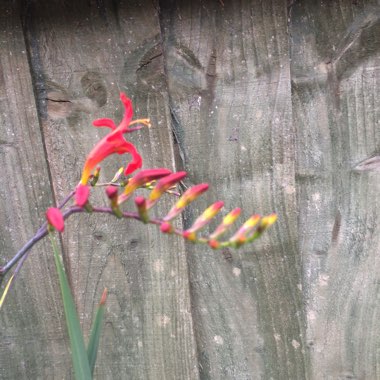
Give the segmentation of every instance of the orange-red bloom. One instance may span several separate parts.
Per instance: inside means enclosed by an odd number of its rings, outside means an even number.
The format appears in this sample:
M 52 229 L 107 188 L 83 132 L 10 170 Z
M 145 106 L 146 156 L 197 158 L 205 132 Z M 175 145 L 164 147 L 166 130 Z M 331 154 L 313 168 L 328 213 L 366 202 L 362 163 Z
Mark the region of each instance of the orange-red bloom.
M 99 127 L 105 126 L 110 128 L 112 131 L 106 136 L 98 142 L 87 157 L 83 170 L 80 183 L 86 185 L 94 168 L 108 156 L 115 153 L 120 154 L 128 153 L 132 156 L 132 160 L 125 169 L 125 176 L 131 173 L 142 166 L 142 159 L 134 145 L 126 140 L 123 135 L 124 133 L 128 133 L 141 128 L 141 127 L 128 128 L 133 124 L 139 123 L 149 125 L 149 119 L 143 119 L 131 122 L 133 113 L 132 102 L 125 94 L 121 93 L 120 98 L 124 105 L 125 109 L 124 116 L 121 122 L 117 127 L 112 119 L 105 118 L 96 120 L 93 123 L 94 126 Z

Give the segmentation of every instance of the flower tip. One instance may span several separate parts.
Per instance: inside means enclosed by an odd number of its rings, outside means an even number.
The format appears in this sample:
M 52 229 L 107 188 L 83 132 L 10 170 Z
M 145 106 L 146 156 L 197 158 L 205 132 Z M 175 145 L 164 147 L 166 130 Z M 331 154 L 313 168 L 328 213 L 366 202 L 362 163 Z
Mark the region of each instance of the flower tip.
M 108 290 L 109 289 L 105 288 L 102 294 L 99 304 L 99 306 L 103 306 L 105 303 L 107 298 Z
M 143 207 L 145 205 L 146 201 L 144 197 L 142 196 L 137 196 L 134 201 L 135 201 L 136 206 L 139 207 Z
M 263 217 L 261 220 L 260 227 L 259 225 L 260 231 L 263 231 L 268 228 L 273 224 L 275 223 L 278 217 L 277 218 L 277 214 L 274 213 Z
M 78 207 L 84 207 L 88 201 L 89 195 L 90 195 L 90 191 L 89 186 L 81 184 L 79 184 L 76 189 L 75 196 L 75 202 Z
M 171 233 L 173 229 L 171 224 L 167 222 L 163 222 L 162 224 L 161 222 L 160 228 L 161 232 L 166 233 Z
M 208 241 L 208 245 L 213 249 L 218 249 L 220 247 L 220 243 L 216 240 L 215 239 L 211 239 Z
M 47 209 L 46 213 L 46 217 L 48 221 L 49 225 L 50 225 L 60 232 L 64 232 L 64 220 L 63 216 L 61 212 L 58 208 L 52 207 Z
M 106 187 L 106 194 L 109 199 L 112 200 L 116 198 L 117 198 L 118 194 L 118 188 L 115 186 L 110 185 Z
M 196 236 L 195 232 L 191 231 L 186 231 L 188 230 L 184 231 L 183 230 L 182 236 L 186 239 L 190 241 L 195 242 L 196 240 Z

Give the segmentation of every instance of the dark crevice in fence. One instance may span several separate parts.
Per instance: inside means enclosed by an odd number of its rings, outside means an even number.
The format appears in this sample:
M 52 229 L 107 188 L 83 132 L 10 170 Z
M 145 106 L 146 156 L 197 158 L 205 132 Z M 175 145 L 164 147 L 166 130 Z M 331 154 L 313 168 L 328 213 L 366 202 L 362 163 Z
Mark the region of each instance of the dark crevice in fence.
M 34 95 L 35 97 L 38 120 L 45 160 L 47 168 L 48 178 L 52 197 L 55 204 L 60 203 L 54 190 L 53 179 L 48 152 L 47 149 L 45 135 L 42 126 L 44 121 L 48 117 L 47 108 L 48 102 L 49 100 L 43 66 L 40 56 L 40 48 L 38 39 L 34 30 L 33 31 L 34 8 L 36 6 L 31 0 L 21 0 L 20 15 L 21 23 L 22 27 L 31 77 Z M 65 253 L 64 246 L 62 239 L 62 235 L 59 235 L 60 247 L 64 260 L 69 282 L 71 285 L 72 281 L 70 274 L 69 262 Z

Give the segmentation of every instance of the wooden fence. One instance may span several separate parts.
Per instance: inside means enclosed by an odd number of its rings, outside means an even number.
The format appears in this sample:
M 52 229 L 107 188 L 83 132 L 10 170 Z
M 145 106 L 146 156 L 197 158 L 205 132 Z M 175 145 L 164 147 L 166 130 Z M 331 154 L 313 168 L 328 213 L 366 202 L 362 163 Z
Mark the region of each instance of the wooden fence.
M 38 230 L 47 208 L 65 196 L 78 182 L 85 156 L 104 132 L 91 126 L 91 120 L 101 117 L 120 119 L 123 111 L 117 95 L 123 90 L 134 100 L 136 117 L 151 117 L 153 128 L 130 136 L 144 157 L 144 167 L 164 167 L 189 171 L 188 184 L 210 182 L 210 194 L 194 206 L 184 225 L 210 200 L 225 199 L 226 209 L 243 206 L 245 214 L 277 212 L 280 220 L 258 243 L 238 251 L 216 252 L 162 235 L 154 227 L 102 217 L 72 216 L 61 239 L 66 265 L 86 334 L 103 288 L 109 288 L 106 319 L 96 373 L 97 379 L 380 379 L 380 256 L 380 157 L 380 106 L 379 95 L 380 65 L 380 6 L 377 0 L 128 1 L 88 0 L 17 1 L 5 0 L 0 3 L 0 261 L 8 259 Z M 72 377 L 66 329 L 52 253 L 48 243 L 39 243 L 33 250 L 0 315 L 0 379 L 67 379 Z M 118 161 L 108 160 L 103 172 L 114 173 Z M 98 202 L 106 201 L 99 193 Z

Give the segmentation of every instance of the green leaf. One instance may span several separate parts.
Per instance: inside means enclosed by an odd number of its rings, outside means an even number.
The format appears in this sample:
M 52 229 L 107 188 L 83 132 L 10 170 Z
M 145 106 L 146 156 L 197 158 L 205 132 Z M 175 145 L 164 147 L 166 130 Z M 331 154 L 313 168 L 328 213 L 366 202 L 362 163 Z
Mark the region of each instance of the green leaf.
M 92 377 L 87 354 L 81 329 L 71 291 L 58 250 L 55 240 L 51 232 L 48 233 L 52 244 L 57 272 L 58 272 L 59 280 L 62 296 L 66 321 L 69 335 L 74 372 L 76 380 L 91 380 Z
M 105 303 L 107 295 L 107 289 L 104 289 L 100 302 L 98 306 L 95 318 L 91 329 L 90 338 L 88 344 L 87 352 L 89 364 L 90 365 L 91 373 L 93 374 L 95 366 L 100 338 L 102 328 L 103 324 L 105 309 Z
M 14 278 L 14 273 L 9 279 L 6 285 L 2 295 L 0 299 L 0 310 L 2 307 L 9 290 Z

